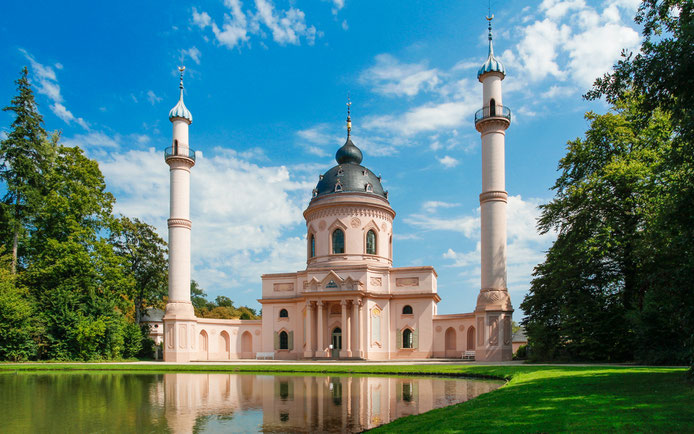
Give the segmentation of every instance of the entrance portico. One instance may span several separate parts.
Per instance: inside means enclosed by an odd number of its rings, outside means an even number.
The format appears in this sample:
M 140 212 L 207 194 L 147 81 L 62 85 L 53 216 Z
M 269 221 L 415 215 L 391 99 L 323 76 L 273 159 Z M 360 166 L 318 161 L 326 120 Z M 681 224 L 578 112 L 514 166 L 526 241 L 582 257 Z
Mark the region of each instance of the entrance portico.
M 363 358 L 361 325 L 362 319 L 362 300 L 360 296 L 355 298 L 331 298 L 315 300 L 310 299 L 305 302 L 305 347 L 302 357 L 309 358 Z

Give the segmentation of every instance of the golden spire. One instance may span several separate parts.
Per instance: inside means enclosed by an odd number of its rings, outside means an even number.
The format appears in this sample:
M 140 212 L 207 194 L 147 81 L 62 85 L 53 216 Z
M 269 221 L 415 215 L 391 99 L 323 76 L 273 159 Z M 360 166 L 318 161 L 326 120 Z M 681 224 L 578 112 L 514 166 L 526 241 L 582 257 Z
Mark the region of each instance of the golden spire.
M 351 110 L 350 112 L 351 102 L 350 97 L 348 92 L 348 101 L 346 105 L 347 105 L 347 115 L 348 113 L 347 120 L 347 130 L 348 136 L 346 137 L 350 138 L 351 132 Z

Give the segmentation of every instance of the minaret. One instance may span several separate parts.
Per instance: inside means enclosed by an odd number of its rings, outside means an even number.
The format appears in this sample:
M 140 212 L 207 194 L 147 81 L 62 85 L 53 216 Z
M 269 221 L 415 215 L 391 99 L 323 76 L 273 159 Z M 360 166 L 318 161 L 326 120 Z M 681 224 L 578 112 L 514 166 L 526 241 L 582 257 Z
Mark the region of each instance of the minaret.
M 170 168 L 170 217 L 168 221 L 169 266 L 168 287 L 168 301 L 164 318 L 164 361 L 186 362 L 190 360 L 194 350 L 194 343 L 196 319 L 190 297 L 191 265 L 191 229 L 192 223 L 190 219 L 190 171 L 195 163 L 195 153 L 189 146 L 188 128 L 192 121 L 192 115 L 183 102 L 183 73 L 186 67 L 179 67 L 180 75 L 180 94 L 179 101 L 169 113 L 169 119 L 173 125 L 173 145 L 165 150 L 165 160 Z
M 483 84 L 483 107 L 475 115 L 475 127 L 481 133 L 482 151 L 482 191 L 480 195 L 481 217 L 481 287 L 476 306 L 476 360 L 485 361 L 504 361 L 512 359 L 511 331 L 512 307 L 507 287 L 506 250 L 507 243 L 506 228 L 507 221 L 506 214 L 508 194 L 505 190 L 505 130 L 510 126 L 511 118 L 510 110 L 502 104 L 501 82 L 505 77 L 504 65 L 494 57 L 492 38 L 492 16 L 487 18 L 489 25 L 489 53 L 486 61 L 478 72 L 478 80 Z

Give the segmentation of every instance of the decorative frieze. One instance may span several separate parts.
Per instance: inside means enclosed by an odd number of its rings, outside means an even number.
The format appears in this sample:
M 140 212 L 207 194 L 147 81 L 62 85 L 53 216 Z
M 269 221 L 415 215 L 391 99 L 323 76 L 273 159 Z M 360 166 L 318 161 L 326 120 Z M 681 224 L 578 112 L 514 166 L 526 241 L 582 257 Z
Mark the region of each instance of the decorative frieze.
M 419 286 L 419 278 L 417 277 L 409 277 L 407 278 L 396 278 L 396 287 L 415 287 Z
M 324 218 L 338 215 L 342 216 L 376 218 L 392 222 L 392 215 L 382 210 L 378 209 L 363 207 L 339 207 L 335 208 L 328 208 L 316 211 L 306 216 L 308 223 L 316 219 Z
M 278 292 L 293 291 L 294 289 L 294 283 L 292 282 L 285 282 L 283 283 L 274 283 L 273 286 L 273 291 Z
M 370 280 L 370 285 L 376 287 L 381 287 L 382 285 L 382 278 L 380 277 L 371 277 Z

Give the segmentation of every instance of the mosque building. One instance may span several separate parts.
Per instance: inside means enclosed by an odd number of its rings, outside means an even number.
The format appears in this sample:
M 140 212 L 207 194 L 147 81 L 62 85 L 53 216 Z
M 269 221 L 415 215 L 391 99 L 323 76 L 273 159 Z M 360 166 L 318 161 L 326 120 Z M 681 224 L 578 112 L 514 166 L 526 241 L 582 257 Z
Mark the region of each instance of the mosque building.
M 183 101 L 183 67 L 181 73 L 179 102 L 168 114 L 173 126 L 173 144 L 164 154 L 170 169 L 169 267 L 169 296 L 164 317 L 164 360 L 179 362 L 269 357 L 276 359 L 348 359 L 381 360 L 442 358 L 473 358 L 479 361 L 504 361 L 512 358 L 511 322 L 513 310 L 507 289 L 506 250 L 505 131 L 510 125 L 511 112 L 502 102 L 501 82 L 505 76 L 504 65 L 493 55 L 491 16 L 489 20 L 489 56 L 476 75 L 482 84 L 483 103 L 474 120 L 482 142 L 481 243 L 481 286 L 474 313 L 438 315 L 437 273 L 432 266 L 395 267 L 393 263 L 393 224 L 395 215 L 379 177 L 362 164 L 363 154 L 351 140 L 351 119 L 348 106 L 346 143 L 336 152 L 336 165 L 320 176 L 304 215 L 307 229 L 306 268 L 302 271 L 262 275 L 262 320 L 231 320 L 196 318 L 190 298 L 191 251 L 190 178 L 196 154 L 190 149 L 188 131 L 193 118 Z

